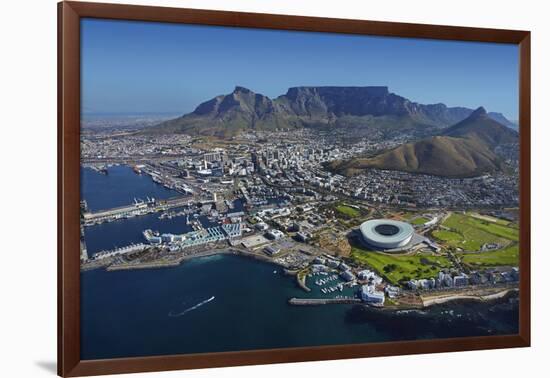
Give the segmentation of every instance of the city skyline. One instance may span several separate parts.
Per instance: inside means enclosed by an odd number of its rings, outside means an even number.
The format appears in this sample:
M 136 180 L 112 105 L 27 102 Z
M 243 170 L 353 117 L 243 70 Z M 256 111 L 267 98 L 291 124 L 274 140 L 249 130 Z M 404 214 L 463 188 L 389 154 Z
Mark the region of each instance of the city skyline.
M 485 107 L 490 111 L 502 113 L 511 120 L 517 120 L 518 94 L 518 57 L 515 45 L 342 35 L 323 33 L 294 32 L 235 28 L 84 19 L 82 23 L 82 113 L 187 113 L 193 111 L 197 105 L 215 96 L 231 92 L 236 85 L 243 86 L 272 98 L 284 94 L 289 86 L 362 86 L 379 85 L 388 86 L 391 91 L 419 103 L 444 103 L 448 106 Z

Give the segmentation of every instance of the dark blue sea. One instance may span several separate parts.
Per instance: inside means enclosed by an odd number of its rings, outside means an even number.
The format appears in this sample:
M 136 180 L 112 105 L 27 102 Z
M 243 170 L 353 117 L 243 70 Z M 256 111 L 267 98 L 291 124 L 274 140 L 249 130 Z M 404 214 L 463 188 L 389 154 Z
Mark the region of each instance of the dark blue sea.
M 285 276 L 279 267 L 235 255 L 221 255 L 190 260 L 177 267 L 160 269 L 110 272 L 101 269 L 81 273 L 81 359 L 92 359 L 225 351 L 340 344 L 504 334 L 515 334 L 518 329 L 518 311 L 517 298 L 506 298 L 489 304 L 468 302 L 453 303 L 433 307 L 426 311 L 406 311 L 394 312 L 375 310 L 353 305 L 329 305 L 314 307 L 297 307 L 286 304 L 290 297 L 319 296 L 317 287 L 309 294 L 298 288 L 293 277 Z M 128 167 L 115 167 L 105 176 L 95 172 L 84 170 L 83 196 L 98 208 L 123 205 L 126 198 L 143 197 L 163 193 L 164 188 L 156 186 L 157 194 L 148 193 L 150 186 L 144 181 L 137 187 L 134 180 L 150 179 L 146 176 L 137 176 Z M 160 231 L 177 232 L 185 227 L 185 219 L 181 217 L 163 221 L 154 216 L 126 220 L 86 228 L 87 247 L 100 248 L 142 241 L 141 227 L 153 225 Z M 117 193 L 112 199 L 98 198 L 104 193 Z M 114 169 L 120 174 L 110 174 Z

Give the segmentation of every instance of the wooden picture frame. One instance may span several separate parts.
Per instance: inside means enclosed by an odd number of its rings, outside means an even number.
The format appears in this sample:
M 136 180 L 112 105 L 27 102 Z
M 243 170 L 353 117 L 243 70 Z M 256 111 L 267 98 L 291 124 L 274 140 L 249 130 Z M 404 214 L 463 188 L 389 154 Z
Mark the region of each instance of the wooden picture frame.
M 503 348 L 530 346 L 530 71 L 530 32 L 523 31 L 338 19 L 160 7 L 76 2 L 60 2 L 58 6 L 58 375 L 63 376 L 79 376 L 214 367 L 383 356 Z M 79 212 L 80 114 L 80 19 L 85 17 L 124 20 L 132 20 L 252 28 L 323 32 L 381 36 L 517 44 L 519 48 L 520 71 L 519 76 L 520 168 L 520 310 L 519 333 L 514 335 L 425 340 L 247 351 L 96 360 L 80 360 L 80 281 L 79 238 L 80 216 Z

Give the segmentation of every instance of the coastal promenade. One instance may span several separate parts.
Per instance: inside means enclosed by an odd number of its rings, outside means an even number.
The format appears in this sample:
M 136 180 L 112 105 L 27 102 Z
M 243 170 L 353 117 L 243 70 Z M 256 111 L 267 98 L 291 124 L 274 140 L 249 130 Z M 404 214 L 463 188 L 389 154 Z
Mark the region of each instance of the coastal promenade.
M 422 297 L 422 303 L 423 307 L 428 307 L 434 305 L 441 304 L 452 301 L 465 300 L 484 301 L 488 301 L 497 299 L 505 297 L 508 293 L 519 290 L 516 288 L 508 288 L 495 292 L 488 293 L 470 294 L 466 294 L 456 293 L 449 295 L 442 295 L 430 297 Z
M 490 301 L 503 298 L 510 293 L 519 290 L 516 288 L 508 288 L 496 292 L 488 293 L 478 293 L 480 295 L 455 293 L 450 295 L 445 295 L 430 297 L 423 297 L 422 300 L 421 308 L 425 308 L 453 301 L 467 300 L 465 301 Z M 333 304 L 353 304 L 362 303 L 361 299 L 357 298 L 290 298 L 288 302 L 290 305 L 303 306 L 313 306 Z M 390 307 L 394 310 L 397 309 L 409 308 L 409 305 L 399 305 Z

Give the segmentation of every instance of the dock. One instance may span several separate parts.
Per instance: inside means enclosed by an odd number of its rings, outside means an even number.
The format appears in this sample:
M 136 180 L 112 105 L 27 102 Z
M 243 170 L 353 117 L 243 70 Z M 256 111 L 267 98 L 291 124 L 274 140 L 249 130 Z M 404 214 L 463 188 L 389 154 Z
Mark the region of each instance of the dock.
M 98 223 L 109 222 L 130 217 L 145 215 L 161 211 L 165 211 L 179 207 L 188 206 L 190 202 L 190 197 L 185 196 L 183 197 L 176 197 L 159 201 L 147 201 L 149 202 L 137 201 L 131 205 L 102 210 L 95 212 L 84 212 L 82 215 L 84 223 L 84 226 L 88 226 L 98 224 Z

